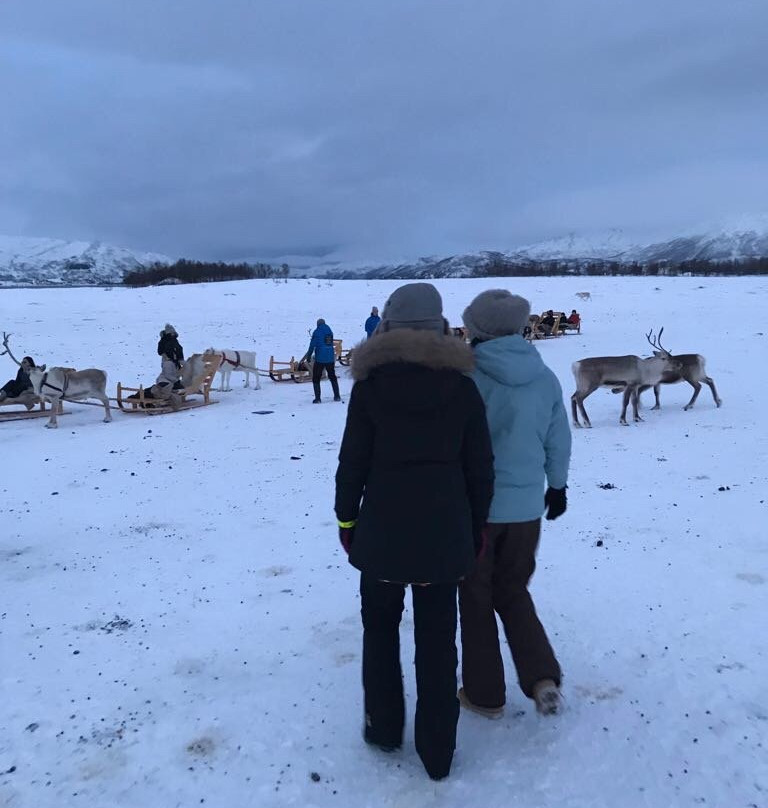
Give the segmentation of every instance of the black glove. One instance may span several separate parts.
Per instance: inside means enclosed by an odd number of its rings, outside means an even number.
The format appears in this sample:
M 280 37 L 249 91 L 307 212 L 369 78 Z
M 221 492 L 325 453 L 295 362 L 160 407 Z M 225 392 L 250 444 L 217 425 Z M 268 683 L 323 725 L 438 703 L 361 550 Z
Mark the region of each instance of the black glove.
M 354 538 L 356 520 L 338 520 L 339 530 L 339 540 L 345 552 L 349 554 Z
M 546 509 L 546 520 L 553 520 L 565 513 L 567 506 L 566 487 L 558 489 L 548 487 L 544 497 Z

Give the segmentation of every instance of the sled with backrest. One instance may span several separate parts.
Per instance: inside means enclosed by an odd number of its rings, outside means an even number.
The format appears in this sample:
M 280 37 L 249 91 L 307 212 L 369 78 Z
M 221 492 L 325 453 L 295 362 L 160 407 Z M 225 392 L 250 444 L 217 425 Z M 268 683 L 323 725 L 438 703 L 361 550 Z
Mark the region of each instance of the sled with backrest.
M 117 405 L 125 414 L 138 414 L 155 415 L 181 411 L 217 403 L 217 401 L 210 398 L 210 392 L 214 377 L 221 363 L 221 356 L 217 354 L 197 354 L 191 356 L 186 360 L 182 369 L 182 386 L 173 390 L 172 397 L 167 398 L 154 396 L 151 389 L 153 385 L 130 387 L 117 383 Z
M 333 342 L 335 359 L 341 366 L 349 366 L 351 358 L 352 349 L 343 350 L 343 341 L 340 339 L 334 339 Z
M 275 382 L 290 381 L 298 383 L 311 381 L 311 363 L 301 360 L 296 360 L 293 356 L 287 361 L 274 360 L 276 359 L 271 355 L 268 373 L 269 377 Z

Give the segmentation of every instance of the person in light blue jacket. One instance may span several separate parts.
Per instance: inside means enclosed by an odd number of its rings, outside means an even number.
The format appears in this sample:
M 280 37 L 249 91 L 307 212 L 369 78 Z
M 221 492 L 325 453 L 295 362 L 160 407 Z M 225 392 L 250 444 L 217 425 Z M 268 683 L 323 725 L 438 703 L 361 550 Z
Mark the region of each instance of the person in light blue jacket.
M 475 569 L 460 585 L 459 600 L 461 621 L 463 686 L 458 695 L 463 706 L 492 719 L 502 717 L 505 700 L 504 670 L 499 643 L 495 611 L 501 619 L 523 693 L 534 700 L 540 714 L 559 712 L 561 671 L 527 587 L 534 570 L 543 512 L 550 521 L 566 512 L 566 491 L 571 448 L 571 434 L 560 385 L 554 373 L 545 365 L 537 350 L 521 336 L 531 311 L 528 301 L 505 290 L 489 290 L 478 295 L 462 314 L 474 351 L 476 366 L 472 376 L 485 403 L 494 456 L 495 488 L 485 533 L 486 545 Z

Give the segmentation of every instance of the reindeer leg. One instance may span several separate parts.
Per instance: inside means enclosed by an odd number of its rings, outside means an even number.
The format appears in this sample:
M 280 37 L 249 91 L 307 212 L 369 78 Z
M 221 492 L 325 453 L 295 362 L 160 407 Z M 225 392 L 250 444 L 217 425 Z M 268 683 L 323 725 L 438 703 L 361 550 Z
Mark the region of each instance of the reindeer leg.
M 103 403 L 105 410 L 105 414 L 104 423 L 111 423 L 112 419 L 109 400 L 106 394 L 102 393 L 96 397 Z
M 626 413 L 629 402 L 633 395 L 634 387 L 629 385 L 625 388 L 622 400 L 622 407 L 620 417 L 620 425 L 628 425 L 626 418 Z M 634 408 L 636 413 L 636 406 L 634 400 L 633 401 Z
M 693 386 L 694 392 L 691 399 L 688 403 L 684 408 L 685 412 L 693 407 L 701 389 L 701 383 L 697 382 L 690 381 L 689 383 Z
M 707 384 L 710 388 L 712 392 L 715 403 L 718 408 L 721 406 L 722 402 L 717 393 L 716 388 L 714 382 L 711 377 L 705 376 L 702 381 Z
M 250 371 L 246 369 L 245 372 L 245 382 L 244 387 L 249 389 L 250 385 L 249 380 L 250 375 Z
M 59 409 L 61 403 L 59 397 L 52 397 L 49 399 L 51 406 L 51 414 L 49 420 L 46 424 L 46 428 L 57 428 L 58 425 L 57 420 L 57 416 Z
M 636 422 L 641 422 L 644 420 L 639 414 L 639 408 L 640 392 L 639 388 L 635 388 L 635 389 L 631 397 L 633 408 L 633 420 Z
M 654 410 L 660 410 L 660 383 L 653 386 L 654 393 L 655 399 L 655 405 L 651 408 Z
M 578 419 L 577 402 L 577 391 L 571 397 L 572 418 L 574 427 L 580 428 L 581 425 Z
M 594 387 L 583 394 L 578 391 L 573 395 L 581 413 L 585 428 L 591 428 L 591 423 L 584 406 L 584 399 L 598 388 Z

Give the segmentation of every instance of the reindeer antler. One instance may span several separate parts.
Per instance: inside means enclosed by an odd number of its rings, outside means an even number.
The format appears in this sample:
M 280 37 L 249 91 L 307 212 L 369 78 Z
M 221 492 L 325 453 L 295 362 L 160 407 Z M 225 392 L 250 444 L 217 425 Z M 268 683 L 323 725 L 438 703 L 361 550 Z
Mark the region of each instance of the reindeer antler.
M 3 332 L 3 345 L 5 349 L 0 355 L 0 356 L 8 354 L 13 361 L 18 365 L 20 365 L 20 363 L 14 356 L 11 351 L 8 343 L 10 338 L 13 334 Z
M 662 327 L 659 332 L 657 337 L 653 338 L 653 328 L 645 335 L 649 343 L 656 349 L 661 352 L 671 355 L 670 351 L 668 349 L 664 348 L 661 342 L 661 337 L 664 331 L 664 327 Z

